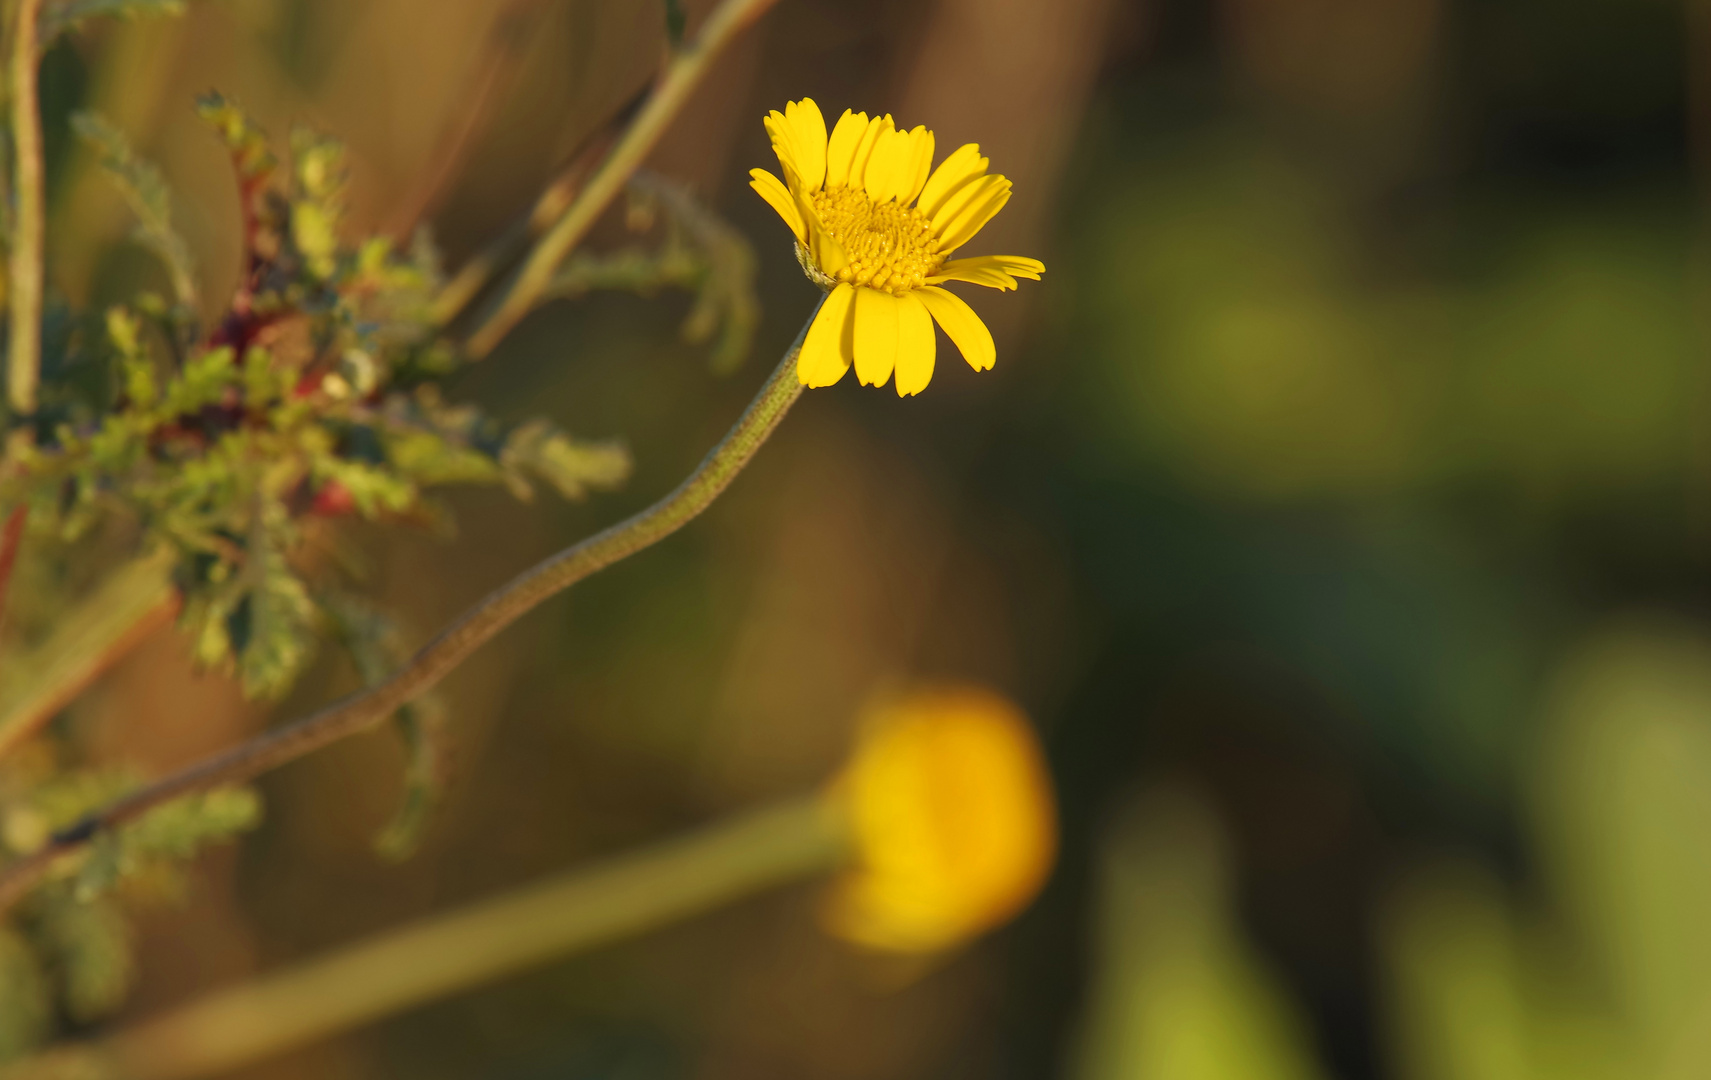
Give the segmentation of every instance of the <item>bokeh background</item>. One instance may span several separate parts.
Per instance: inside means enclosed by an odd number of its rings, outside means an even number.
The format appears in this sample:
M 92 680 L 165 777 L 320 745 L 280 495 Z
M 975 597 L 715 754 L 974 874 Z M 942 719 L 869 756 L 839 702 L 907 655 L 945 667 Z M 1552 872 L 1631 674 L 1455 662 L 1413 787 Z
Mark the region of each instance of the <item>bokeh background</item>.
M 146 915 L 136 1016 L 395 924 L 824 780 L 872 695 L 920 679 L 976 679 L 1021 701 L 1044 733 L 1062 800 L 1063 855 L 1043 898 L 1013 926 L 933 964 L 887 965 L 827 939 L 814 922 L 815 886 L 784 890 L 388 1021 L 246 1071 L 251 1078 L 1065 1078 L 1069 1080 L 1492 1080 L 1711 1077 L 1711 383 L 1707 383 L 1705 196 L 1711 36 L 1702 5 L 1637 0 L 782 0 L 723 57 L 649 164 L 691 185 L 754 243 L 765 315 L 750 362 L 725 378 L 676 333 L 687 299 L 603 295 L 541 310 L 455 388 L 505 418 L 547 414 L 581 435 L 626 438 L 639 465 L 626 490 L 577 505 L 460 493 L 457 535 L 360 532 L 373 587 L 422 635 L 525 565 L 672 486 L 722 432 L 813 305 L 784 229 L 744 181 L 769 155 L 760 115 L 800 95 L 934 127 L 941 147 L 978 140 L 1017 192 L 974 251 L 1037 255 L 1050 269 L 1018 294 L 969 296 L 999 337 L 998 368 L 977 377 L 948 352 L 928 393 L 907 401 L 852 384 L 810 393 L 730 495 L 688 531 L 543 606 L 449 680 L 459 774 L 425 851 L 401 867 L 379 862 L 370 841 L 398 798 L 398 747 L 386 736 L 341 745 L 267 779 L 268 823 L 238 849 L 204 859 L 185 902 Z M 280 136 L 303 121 L 351 147 L 356 227 L 386 227 L 435 155 L 493 42 L 510 51 L 499 110 L 431 220 L 452 265 L 521 212 L 567 157 L 647 82 L 662 55 L 664 5 L 629 0 L 200 0 L 183 19 L 109 25 L 47 57 L 54 283 L 77 301 L 119 298 L 151 271 L 119 203 L 64 132 L 72 107 L 100 109 L 165 168 L 213 298 L 237 279 L 236 200 L 222 149 L 193 117 L 193 95 L 218 87 Z M 163 633 L 103 682 L 72 716 L 104 755 L 164 769 L 260 728 L 268 717 L 219 678 L 191 674 L 180 642 Z M 294 715 L 353 683 L 329 656 L 279 711 Z M 617 213 L 592 243 L 623 242 Z

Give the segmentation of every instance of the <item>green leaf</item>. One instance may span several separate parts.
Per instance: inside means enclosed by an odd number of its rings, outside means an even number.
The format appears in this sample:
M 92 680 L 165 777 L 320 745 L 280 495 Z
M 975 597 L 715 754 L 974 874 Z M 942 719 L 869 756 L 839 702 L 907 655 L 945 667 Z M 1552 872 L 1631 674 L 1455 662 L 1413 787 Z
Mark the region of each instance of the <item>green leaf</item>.
M 41 47 L 46 48 L 59 34 L 75 28 L 84 21 L 92 18 L 110 16 L 129 18 L 149 16 L 175 16 L 183 14 L 186 9 L 185 0 L 49 0 L 43 6 L 38 21 L 38 39 Z
M 399 861 L 413 854 L 419 847 L 426 828 L 443 795 L 449 769 L 450 757 L 446 709 L 439 695 L 428 692 L 401 708 L 393 715 L 407 751 L 404 794 L 399 809 L 375 840 L 376 850 L 386 858 Z M 344 593 L 321 597 L 321 606 L 327 613 L 335 635 L 347 651 L 364 685 L 373 686 L 407 663 L 410 654 L 394 621 L 364 600 Z
M 338 266 L 339 236 L 345 210 L 343 195 L 346 182 L 345 153 L 342 143 L 305 128 L 293 130 L 291 141 L 295 189 L 291 204 L 291 238 L 304 260 L 305 267 L 313 277 L 325 281 L 333 276 Z
M 96 836 L 70 885 L 73 900 L 87 904 L 110 892 L 126 879 L 186 861 L 210 843 L 221 842 L 252 828 L 260 821 L 260 799 L 249 788 L 226 788 L 189 795 L 157 807 L 135 821 Z
M 193 358 L 184 365 L 178 376 L 169 383 L 162 398 L 161 411 L 168 416 L 192 415 L 207 406 L 221 403 L 228 389 L 235 386 L 238 376 L 231 348 L 222 346 Z
M 526 476 L 532 475 L 549 483 L 568 499 L 581 499 L 592 489 L 611 489 L 620 486 L 630 474 L 634 463 L 627 449 L 617 442 L 586 442 L 573 439 L 544 420 L 537 419 L 521 425 L 510 434 L 499 457 L 519 497 L 527 497 L 529 492 Z
M 69 1017 L 81 1023 L 95 1021 L 121 1006 L 134 978 L 135 966 L 129 926 L 117 904 L 109 896 L 80 901 L 61 891 L 40 905 L 41 911 L 33 925 L 34 937 L 58 977 L 60 996 Z
M 86 111 L 72 114 L 71 127 L 99 156 L 100 165 L 108 174 L 139 221 L 134 237 L 137 242 L 155 253 L 167 268 L 178 303 L 194 308 L 197 298 L 194 264 L 187 245 L 172 225 L 170 192 L 158 168 L 135 154 L 123 134 L 96 114 Z
M 272 700 L 283 696 L 311 656 L 315 637 L 315 608 L 304 585 L 287 562 L 278 532 L 284 523 L 284 508 L 270 505 L 256 514 L 249 534 L 243 578 L 249 589 L 230 618 L 246 620 L 241 647 L 237 648 L 237 669 L 245 692 L 249 697 Z
M 697 299 L 682 327 L 683 338 L 696 344 L 717 338 L 711 363 L 716 373 L 729 374 L 745 359 L 761 317 L 756 288 L 757 260 L 745 237 L 674 182 L 644 171 L 632 178 L 630 220 L 643 228 L 650 227 L 661 209 L 668 223 L 665 242 L 653 252 L 635 246 L 604 254 L 581 252 L 573 256 L 556 272 L 550 294 L 574 299 L 594 290 L 625 290 L 647 296 L 666 286 L 694 291 Z

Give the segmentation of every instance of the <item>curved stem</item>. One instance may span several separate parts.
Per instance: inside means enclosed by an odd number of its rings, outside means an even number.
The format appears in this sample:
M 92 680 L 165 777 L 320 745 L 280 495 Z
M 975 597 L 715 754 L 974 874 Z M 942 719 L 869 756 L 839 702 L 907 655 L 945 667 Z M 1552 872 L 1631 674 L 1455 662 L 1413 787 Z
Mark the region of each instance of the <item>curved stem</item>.
M 43 147 L 37 83 L 38 23 L 43 0 L 17 0 L 11 43 L 10 82 L 14 169 L 15 226 L 11 242 L 9 273 L 10 305 L 8 363 L 8 400 L 15 414 L 26 417 L 36 411 L 40 361 L 40 324 L 43 288 L 44 204 Z
M 818 795 L 748 811 L 599 865 L 569 871 L 493 898 L 398 928 L 304 963 L 213 994 L 83 1045 L 67 1046 L 15 1064 L 3 1071 L 6 1080 L 36 1076 L 115 1075 L 131 1080 L 182 1080 L 219 1074 L 302 1044 L 578 951 L 632 936 L 747 895 L 834 868 L 846 857 L 846 823 L 836 806 Z
M 735 34 L 763 13 L 776 0 L 725 0 L 707 18 L 695 41 L 673 54 L 670 63 L 640 113 L 565 214 L 541 240 L 517 274 L 517 278 L 494 312 L 471 336 L 465 349 L 472 360 L 484 357 L 528 313 L 550 283 L 556 269 L 585 234 L 647 156 L 705 72 L 711 60 Z
M 0 870 L 0 911 L 10 907 L 66 856 L 79 850 L 104 830 L 182 796 L 242 782 L 375 725 L 438 682 L 488 640 L 541 602 L 596 572 L 667 537 L 703 511 L 745 467 L 799 397 L 802 388 L 795 371 L 796 358 L 817 306 L 782 360 L 734 427 L 675 490 L 643 511 L 543 561 L 480 601 L 418 652 L 408 664 L 381 683 L 160 780 L 94 812 L 51 838 L 45 846 Z

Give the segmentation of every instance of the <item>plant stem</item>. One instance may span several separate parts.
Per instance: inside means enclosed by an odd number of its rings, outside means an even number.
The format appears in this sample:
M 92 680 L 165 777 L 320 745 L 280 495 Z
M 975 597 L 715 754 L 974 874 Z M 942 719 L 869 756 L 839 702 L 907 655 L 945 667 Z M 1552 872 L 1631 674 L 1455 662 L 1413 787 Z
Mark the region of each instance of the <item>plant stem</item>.
M 0 666 L 0 758 L 30 737 L 104 671 L 154 629 L 172 620 L 180 600 L 171 580 L 171 552 L 164 550 L 137 559 L 116 571 L 72 611 L 61 616 L 47 639 L 34 649 Z
M 550 283 L 556 269 L 644 160 L 719 51 L 740 31 L 772 5 L 775 0 L 725 0 L 707 18 L 694 41 L 673 53 L 664 73 L 639 114 L 573 204 L 533 250 L 495 311 L 471 336 L 465 349 L 471 358 L 484 357 L 526 315 Z
M 8 364 L 8 400 L 15 415 L 28 416 L 36 411 L 40 361 L 40 323 L 43 287 L 44 182 L 42 134 L 37 92 L 38 22 L 43 0 L 17 0 L 11 41 L 10 88 L 14 167 L 15 228 L 11 239 L 9 274 L 10 306 Z
M 541 602 L 596 572 L 665 538 L 704 511 L 744 468 L 801 394 L 795 361 L 817 306 L 780 362 L 734 427 L 675 490 L 643 511 L 547 559 L 484 598 L 420 650 L 408 664 L 381 683 L 164 778 L 94 812 L 51 838 L 44 847 L 0 869 L 0 912 L 10 907 L 63 858 L 80 850 L 104 830 L 181 796 L 245 781 L 327 745 L 373 727 L 438 682 L 488 640 Z
M 24 529 L 27 522 L 28 510 L 27 505 L 19 505 L 8 514 L 0 528 L 0 630 L 4 627 L 9 586 L 22 542 Z
M 67 1047 L 21 1062 L 0 1074 L 6 1080 L 65 1073 L 84 1062 L 84 1073 L 136 1080 L 189 1080 L 227 1071 L 284 1050 L 581 950 L 630 937 L 758 891 L 830 870 L 846 858 L 845 822 L 835 805 L 817 796 L 746 812 L 595 867 L 567 872 L 510 893 L 397 929 L 300 965 L 209 996 L 86 1045 Z

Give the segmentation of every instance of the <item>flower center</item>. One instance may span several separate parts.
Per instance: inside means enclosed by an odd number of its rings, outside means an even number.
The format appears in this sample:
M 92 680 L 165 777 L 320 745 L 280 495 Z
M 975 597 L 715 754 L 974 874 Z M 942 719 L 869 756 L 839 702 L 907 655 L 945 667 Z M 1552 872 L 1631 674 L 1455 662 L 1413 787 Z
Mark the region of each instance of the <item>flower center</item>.
M 838 241 L 851 261 L 836 274 L 837 281 L 901 294 L 924 285 L 947 258 L 938 251 L 939 241 L 933 236 L 931 222 L 920 210 L 890 201 L 877 205 L 863 192 L 840 186 L 815 192 L 811 197 L 826 233 Z

